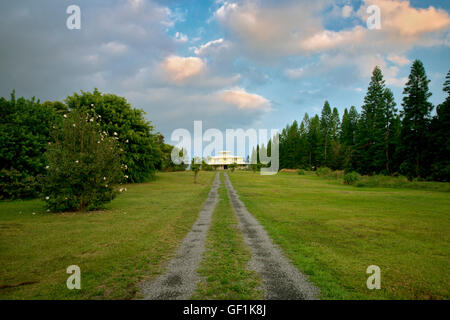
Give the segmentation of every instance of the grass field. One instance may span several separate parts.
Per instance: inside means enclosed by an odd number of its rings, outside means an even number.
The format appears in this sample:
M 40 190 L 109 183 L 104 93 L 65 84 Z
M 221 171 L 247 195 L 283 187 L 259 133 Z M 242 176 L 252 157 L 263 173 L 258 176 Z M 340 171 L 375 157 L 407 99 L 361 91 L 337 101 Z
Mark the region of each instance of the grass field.
M 222 183 L 219 189 L 219 194 L 220 200 L 213 214 L 211 226 L 208 233 L 206 245 L 206 251 L 198 273 L 204 278 L 198 285 L 193 299 L 237 300 L 262 299 L 261 280 L 259 276 L 253 271 L 247 270 L 247 265 L 251 258 L 251 254 L 249 249 L 245 244 L 241 233 L 238 227 L 237 219 L 230 204 L 225 185 L 223 183 L 224 178 L 221 174 L 221 179 Z
M 343 185 L 339 182 L 313 176 L 282 173 L 275 176 L 264 176 L 249 172 L 235 172 L 229 175 L 232 183 L 250 212 L 260 221 L 274 241 L 281 246 L 286 254 L 299 269 L 309 275 L 311 281 L 321 288 L 321 298 L 330 299 L 449 299 L 450 277 L 450 194 L 445 192 L 415 190 L 398 188 L 360 188 Z M 368 290 L 366 286 L 367 277 L 366 270 L 369 265 L 378 265 L 381 269 L 381 290 Z
M 150 278 L 161 272 L 161 267 L 175 252 L 176 248 L 192 226 L 198 215 L 199 210 L 209 191 L 213 178 L 213 172 L 200 172 L 197 185 L 193 183 L 193 176 L 191 172 L 158 174 L 156 181 L 144 184 L 129 185 L 127 192 L 118 196 L 104 211 L 55 214 L 45 213 L 42 203 L 38 200 L 5 202 L 0 202 L 0 299 L 129 299 L 136 298 L 138 281 Z M 68 290 L 66 286 L 67 277 L 66 268 L 71 265 L 78 265 L 81 269 L 81 290 Z

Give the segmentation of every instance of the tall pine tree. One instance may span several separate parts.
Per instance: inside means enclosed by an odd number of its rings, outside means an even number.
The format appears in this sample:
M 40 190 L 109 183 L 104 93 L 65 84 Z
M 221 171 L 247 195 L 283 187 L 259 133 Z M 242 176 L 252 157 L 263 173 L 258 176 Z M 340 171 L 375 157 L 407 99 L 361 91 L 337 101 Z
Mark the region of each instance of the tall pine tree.
M 429 91 L 428 83 L 431 81 L 427 78 L 423 64 L 420 60 L 415 60 L 412 66 L 408 81 L 403 92 L 404 96 L 402 105 L 403 109 L 401 114 L 402 118 L 401 148 L 404 160 L 401 166 L 401 171 L 409 177 L 424 177 L 428 175 L 429 171 L 429 153 L 428 144 L 430 140 L 429 129 L 430 129 L 431 113 L 433 106 L 428 100 L 432 94 Z
M 447 93 L 447 96 L 445 101 L 437 107 L 436 114 L 432 121 L 431 132 L 432 139 L 431 143 L 432 147 L 432 169 L 431 173 L 433 179 L 441 181 L 450 181 L 450 111 L 450 70 L 447 74 L 444 86 L 443 91 Z

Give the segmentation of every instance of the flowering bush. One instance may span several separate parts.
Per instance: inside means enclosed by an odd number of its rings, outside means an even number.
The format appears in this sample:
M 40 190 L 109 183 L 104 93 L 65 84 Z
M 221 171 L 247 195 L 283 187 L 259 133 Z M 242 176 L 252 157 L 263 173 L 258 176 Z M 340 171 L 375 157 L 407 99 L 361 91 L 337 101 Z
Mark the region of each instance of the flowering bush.
M 67 97 L 65 101 L 68 108 L 82 112 L 87 112 L 90 116 L 97 115 L 101 118 L 100 128 L 116 139 L 120 149 L 124 150 L 121 154 L 121 161 L 128 164 L 129 182 L 144 182 L 154 178 L 156 167 L 161 164 L 162 157 L 160 145 L 160 135 L 153 132 L 154 128 L 145 118 L 143 110 L 133 108 L 125 98 L 117 96 L 113 94 L 104 94 L 95 89 L 94 92 L 83 92 Z
M 99 117 L 75 110 L 63 116 L 61 128 L 57 128 L 53 134 L 55 142 L 50 145 L 45 155 L 47 159 L 46 174 L 42 181 L 42 196 L 46 203 L 47 209 L 54 212 L 62 211 L 93 210 L 112 200 L 117 194 L 117 185 L 126 179 L 126 165 L 120 165 L 120 154 L 116 139 L 105 132 L 100 132 Z

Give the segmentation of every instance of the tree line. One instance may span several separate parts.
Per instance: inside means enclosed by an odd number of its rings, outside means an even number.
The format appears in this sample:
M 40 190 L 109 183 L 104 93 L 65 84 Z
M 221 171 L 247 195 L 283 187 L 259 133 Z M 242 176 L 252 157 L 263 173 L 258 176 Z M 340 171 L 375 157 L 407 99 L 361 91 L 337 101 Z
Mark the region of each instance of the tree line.
M 284 128 L 279 136 L 280 168 L 314 170 L 320 167 L 328 167 L 335 170 L 355 171 L 364 175 L 404 175 L 411 179 L 416 178 L 443 181 L 450 181 L 450 70 L 447 74 L 443 89 L 447 94 L 446 100 L 436 107 L 436 115 L 431 115 L 434 107 L 430 100 L 429 82 L 423 64 L 420 60 L 415 60 L 412 65 L 409 77 L 403 91 L 403 98 L 400 110 L 396 105 L 393 93 L 386 85 L 381 69 L 377 66 L 374 70 L 359 114 L 355 106 L 345 109 L 341 119 L 336 107 L 331 107 L 329 102 L 325 101 L 321 114 L 311 117 L 306 113 L 299 124 L 296 120 Z M 269 155 L 271 145 L 269 140 L 268 149 Z M 253 151 L 252 159 L 257 152 Z
M 144 111 L 131 106 L 125 98 L 112 94 L 103 94 L 96 89 L 92 92 L 75 93 L 62 101 L 46 101 L 42 103 L 37 99 L 16 98 L 14 91 L 9 99 L 0 98 L 0 199 L 30 198 L 39 196 L 44 188 L 45 178 L 49 173 L 49 161 L 53 158 L 49 152 L 63 133 L 67 132 L 63 145 L 67 148 L 70 139 L 74 152 L 81 153 L 78 140 L 84 132 L 76 132 L 75 128 L 70 132 L 65 128 L 64 121 L 70 119 L 73 112 L 82 113 L 98 130 L 98 134 L 91 133 L 92 138 L 100 133 L 106 143 L 106 136 L 114 139 L 117 146 L 116 155 L 122 164 L 126 164 L 125 173 L 128 183 L 149 181 L 153 178 L 157 170 L 171 171 L 185 169 L 185 165 L 175 165 L 171 159 L 172 146 L 165 143 L 164 138 L 159 132 L 155 132 L 153 125 L 144 118 Z M 73 121 L 72 125 L 85 125 L 79 121 Z M 97 150 L 91 146 L 85 150 Z M 65 151 L 57 154 L 59 158 Z

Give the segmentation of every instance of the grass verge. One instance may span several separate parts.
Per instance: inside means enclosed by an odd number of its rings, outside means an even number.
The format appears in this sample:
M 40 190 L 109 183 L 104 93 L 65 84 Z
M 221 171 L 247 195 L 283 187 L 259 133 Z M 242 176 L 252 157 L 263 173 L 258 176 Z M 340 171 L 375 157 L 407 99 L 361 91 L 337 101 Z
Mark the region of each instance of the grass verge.
M 311 175 L 281 174 L 273 176 L 264 176 L 247 172 L 235 172 L 229 176 L 235 188 L 248 209 L 261 223 L 275 242 L 280 245 L 294 264 L 310 278 L 321 290 L 322 298 L 329 299 L 449 299 L 450 279 L 448 275 L 450 271 L 450 197 L 445 192 L 423 191 L 400 188 L 357 188 Z M 366 286 L 366 268 L 371 265 L 378 265 L 381 269 L 381 290 L 369 290 Z
M 246 268 L 251 258 L 251 254 L 249 249 L 245 244 L 241 233 L 238 227 L 237 219 L 230 205 L 226 189 L 222 182 L 219 192 L 220 199 L 213 214 L 211 226 L 207 236 L 206 249 L 201 265 L 198 271 L 203 279 L 198 285 L 195 293 L 193 299 L 237 300 L 262 299 L 261 280 L 257 273 Z
M 159 173 L 154 181 L 149 183 L 128 185 L 128 192 L 120 195 L 102 211 L 53 214 L 45 213 L 42 202 L 37 200 L 0 202 L 0 299 L 130 299 L 138 297 L 137 286 L 139 281 L 152 278 L 161 272 L 161 266 L 171 258 L 179 244 L 191 228 L 210 189 L 214 173 L 202 172 L 198 177 L 198 183 L 194 185 L 192 172 Z M 67 277 L 66 268 L 71 265 L 78 265 L 81 269 L 81 290 L 68 290 L 66 286 Z

